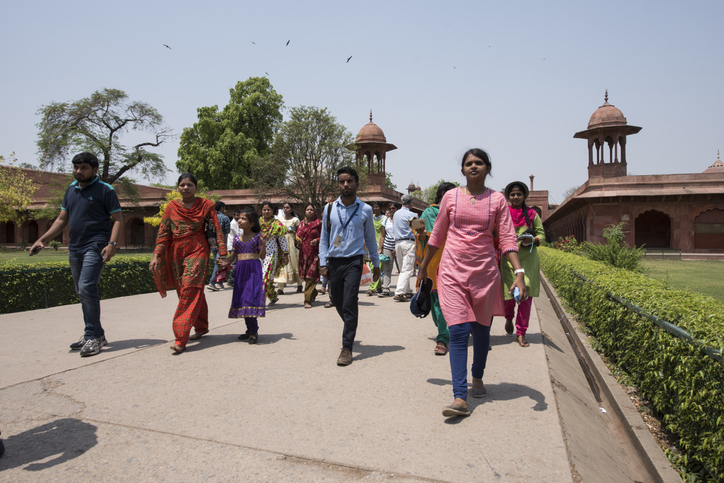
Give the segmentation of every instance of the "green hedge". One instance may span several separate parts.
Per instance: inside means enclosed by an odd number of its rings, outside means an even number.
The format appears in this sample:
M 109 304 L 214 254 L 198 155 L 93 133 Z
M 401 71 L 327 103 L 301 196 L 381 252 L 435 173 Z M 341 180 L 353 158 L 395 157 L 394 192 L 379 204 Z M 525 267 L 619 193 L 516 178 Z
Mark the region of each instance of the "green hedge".
M 28 264 L 8 263 L 0 264 L 0 314 L 17 312 L 77 303 L 80 302 L 75 292 L 71 272 L 68 262 L 42 262 Z M 103 269 L 99 288 L 101 300 L 156 291 L 153 278 L 148 268 L 152 255 L 132 256 L 114 257 Z
M 680 463 L 690 475 L 724 482 L 724 364 L 721 359 L 724 342 L 724 304 L 712 298 L 695 293 L 670 289 L 665 283 L 630 271 L 614 268 L 579 256 L 548 248 L 539 248 L 541 268 L 567 306 L 591 332 L 605 356 L 628 374 L 642 393 L 663 417 L 667 428 L 679 438 Z M 656 324 L 670 328 L 662 321 L 668 321 L 692 336 L 693 342 L 673 335 Z

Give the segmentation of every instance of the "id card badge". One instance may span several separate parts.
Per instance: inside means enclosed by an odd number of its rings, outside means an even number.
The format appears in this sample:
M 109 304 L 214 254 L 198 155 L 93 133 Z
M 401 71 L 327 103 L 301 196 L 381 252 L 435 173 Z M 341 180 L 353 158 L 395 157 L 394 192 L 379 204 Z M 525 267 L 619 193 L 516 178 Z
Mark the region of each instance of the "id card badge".
M 338 235 L 335 239 L 333 243 L 334 246 L 336 247 L 340 247 L 342 242 L 342 236 L 340 235 Z

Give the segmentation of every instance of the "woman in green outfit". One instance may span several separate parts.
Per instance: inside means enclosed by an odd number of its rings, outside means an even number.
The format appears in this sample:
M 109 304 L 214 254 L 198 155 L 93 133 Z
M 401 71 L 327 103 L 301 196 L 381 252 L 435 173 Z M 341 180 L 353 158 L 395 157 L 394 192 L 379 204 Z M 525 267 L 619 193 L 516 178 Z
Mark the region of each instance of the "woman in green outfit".
M 447 354 L 449 343 L 449 331 L 440 306 L 437 284 L 437 271 L 444 248 L 444 243 L 428 264 L 428 278 L 432 279 L 433 283 L 431 295 L 431 308 L 432 318 L 438 330 L 438 334 L 436 338 L 436 344 L 433 354 L 443 356 Z M 415 250 L 416 263 L 420 265 L 424 257 L 428 239 L 431 234 L 440 209 L 439 205 L 444 194 L 457 186 L 453 183 L 447 182 L 443 182 L 437 188 L 435 203 L 424 210 L 420 218 L 425 221 L 425 227 L 417 230 Z M 420 280 L 418 277 L 418 286 Z
M 375 229 L 376 238 L 380 247 L 382 246 L 381 234 L 386 218 L 382 213 L 382 204 L 378 201 L 372 202 L 373 216 L 373 222 Z M 368 291 L 366 292 L 368 296 L 372 296 L 382 291 L 382 278 L 381 276 L 377 281 L 370 283 Z M 373 268 L 372 262 L 368 262 L 371 272 Z
M 518 310 L 515 324 L 517 341 L 521 347 L 528 347 L 529 343 L 524 339 L 528 327 L 533 297 L 539 296 L 540 283 L 539 258 L 537 248 L 546 235 L 540 218 L 535 210 L 526 206 L 525 201 L 530 193 L 526 184 L 520 181 L 514 181 L 505 187 L 505 196 L 509 203 L 510 214 L 518 236 L 518 255 L 521 265 L 525 270 L 525 278 L 528 298 L 519 301 Z M 505 329 L 509 336 L 513 331 L 513 321 L 516 303 L 509 291 L 515 279 L 512 266 L 506 257 L 501 260 L 501 272 L 503 283 L 503 288 L 505 315 L 506 320 Z

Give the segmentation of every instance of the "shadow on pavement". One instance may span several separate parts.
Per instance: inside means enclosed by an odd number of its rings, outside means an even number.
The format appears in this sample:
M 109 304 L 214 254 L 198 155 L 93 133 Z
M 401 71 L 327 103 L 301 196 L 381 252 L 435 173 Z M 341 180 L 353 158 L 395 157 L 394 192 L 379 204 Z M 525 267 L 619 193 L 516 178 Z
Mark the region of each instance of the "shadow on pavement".
M 74 418 L 65 418 L 50 422 L 16 435 L 8 437 L 5 441 L 6 452 L 0 460 L 0 471 L 27 465 L 23 470 L 30 471 L 40 471 L 63 463 L 81 455 L 97 444 L 96 426 Z
M 352 358 L 357 361 L 381 355 L 388 352 L 393 352 L 405 350 L 405 347 L 397 345 L 387 346 L 365 345 L 360 342 L 356 341 L 354 346 L 353 353 L 359 353 Z
M 102 349 L 102 352 L 110 352 L 124 350 L 133 348 L 138 349 L 146 348 L 165 343 L 168 341 L 164 339 L 129 339 L 127 340 L 122 340 L 110 342 Z
M 206 334 L 201 339 L 194 341 L 188 341 L 187 350 L 202 350 L 226 344 L 248 344 L 247 340 L 239 340 L 237 334 L 212 335 Z M 260 326 L 260 330 L 257 345 L 263 345 L 276 343 L 284 339 L 291 340 L 296 340 L 292 333 L 265 334 Z M 243 324 L 239 327 L 245 331 L 245 327 Z
M 545 397 L 541 392 L 524 385 L 512 383 L 501 383 L 499 384 L 484 384 L 488 394 L 482 398 L 476 398 L 468 397 L 468 403 L 472 412 L 476 407 L 481 405 L 488 401 L 506 401 L 526 397 L 531 398 L 536 404 L 531 408 L 535 411 L 545 411 L 548 407 Z M 452 380 L 435 378 L 431 378 L 426 381 L 431 384 L 442 386 L 447 385 L 452 385 Z

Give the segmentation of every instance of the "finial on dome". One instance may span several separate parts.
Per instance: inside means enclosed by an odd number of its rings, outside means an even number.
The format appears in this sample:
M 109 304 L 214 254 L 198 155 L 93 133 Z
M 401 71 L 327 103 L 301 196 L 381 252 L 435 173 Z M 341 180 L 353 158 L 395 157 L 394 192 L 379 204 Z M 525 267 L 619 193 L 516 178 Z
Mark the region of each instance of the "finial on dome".
M 720 158 L 720 153 L 718 148 L 717 153 L 717 159 L 719 162 Z
M 369 120 L 370 118 L 370 123 L 372 123 L 372 118 L 373 120 L 372 114 L 372 110 L 370 110 L 370 116 Z
M 605 93 L 605 102 L 608 102 L 608 92 L 606 88 Z

